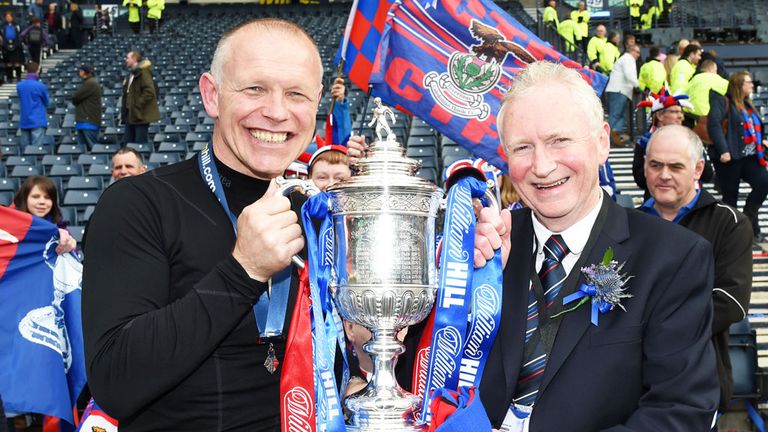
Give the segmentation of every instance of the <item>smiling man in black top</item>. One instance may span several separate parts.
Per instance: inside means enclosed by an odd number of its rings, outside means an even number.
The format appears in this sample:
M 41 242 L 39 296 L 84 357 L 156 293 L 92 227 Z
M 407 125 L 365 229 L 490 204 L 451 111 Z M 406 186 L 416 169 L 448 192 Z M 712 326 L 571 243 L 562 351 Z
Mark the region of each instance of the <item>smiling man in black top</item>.
M 257 431 L 279 429 L 279 382 L 282 369 L 265 368 L 265 358 L 283 359 L 285 344 L 278 339 L 263 340 L 256 322 L 262 310 L 253 308 L 273 278 L 272 300 L 274 296 L 276 274 L 290 265 L 291 256 L 303 250 L 302 232 L 290 199 L 275 194 L 269 180 L 281 174 L 309 143 L 315 130 L 315 118 L 321 93 L 322 65 L 315 43 L 300 27 L 280 19 L 250 21 L 225 33 L 216 50 L 210 72 L 202 75 L 199 83 L 206 110 L 215 120 L 211 149 L 204 150 L 202 156 L 115 183 L 102 196 L 90 223 L 84 282 L 83 316 L 88 378 L 94 397 L 108 414 L 120 420 L 120 431 L 193 430 Z M 290 280 L 291 290 L 284 307 L 288 315 L 281 326 L 285 335 L 296 295 L 296 283 Z

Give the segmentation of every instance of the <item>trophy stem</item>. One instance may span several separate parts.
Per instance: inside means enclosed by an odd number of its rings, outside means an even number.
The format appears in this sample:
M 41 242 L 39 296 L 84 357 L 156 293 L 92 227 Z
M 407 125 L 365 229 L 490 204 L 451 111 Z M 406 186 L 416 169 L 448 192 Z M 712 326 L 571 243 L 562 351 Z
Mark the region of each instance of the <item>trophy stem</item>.
M 419 398 L 405 391 L 399 386 L 395 377 L 395 368 L 397 357 L 405 351 L 404 345 L 396 339 L 394 329 L 377 329 L 372 331 L 372 339 L 363 346 L 363 350 L 371 356 L 373 367 L 372 375 L 369 383 L 363 390 L 347 398 L 345 404 L 351 415 L 351 426 L 347 430 L 362 431 L 416 431 L 423 429 L 415 424 L 417 413 L 420 407 L 420 402 Z

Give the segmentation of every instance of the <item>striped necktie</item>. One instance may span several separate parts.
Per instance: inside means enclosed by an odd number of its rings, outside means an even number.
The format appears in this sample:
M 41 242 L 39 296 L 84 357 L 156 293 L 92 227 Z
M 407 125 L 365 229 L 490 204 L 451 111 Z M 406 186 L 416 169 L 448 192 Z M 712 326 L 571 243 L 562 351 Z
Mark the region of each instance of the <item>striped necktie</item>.
M 567 275 L 561 262 L 570 251 L 560 235 L 552 235 L 545 244 L 543 250 L 545 257 L 538 275 L 541 282 L 547 308 L 553 305 Z M 537 339 L 535 348 L 531 351 L 531 355 L 527 358 L 520 372 L 515 394 L 513 398 L 513 403 L 521 405 L 531 405 L 535 402 L 543 376 L 547 358 L 544 345 Z M 532 285 L 529 288 L 528 308 L 525 342 L 526 346 L 538 328 L 539 316 L 536 295 Z

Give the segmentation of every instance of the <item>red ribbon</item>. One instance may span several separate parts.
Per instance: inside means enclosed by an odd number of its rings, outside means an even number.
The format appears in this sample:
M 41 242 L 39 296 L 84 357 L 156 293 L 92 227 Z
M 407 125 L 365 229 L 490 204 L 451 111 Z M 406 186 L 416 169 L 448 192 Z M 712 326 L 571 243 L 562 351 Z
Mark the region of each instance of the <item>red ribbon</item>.
M 433 308 L 429 315 L 418 345 L 412 380 L 412 385 L 411 389 L 413 394 L 423 399 L 426 383 L 429 363 L 430 349 L 434 324 L 435 314 L 435 308 Z
M 312 353 L 312 333 L 310 315 L 311 306 L 310 291 L 307 266 L 299 273 L 299 290 L 290 325 L 283 368 L 280 381 L 281 413 L 281 428 L 283 432 L 293 431 L 316 432 L 316 419 L 314 389 L 313 356 L 306 353 Z

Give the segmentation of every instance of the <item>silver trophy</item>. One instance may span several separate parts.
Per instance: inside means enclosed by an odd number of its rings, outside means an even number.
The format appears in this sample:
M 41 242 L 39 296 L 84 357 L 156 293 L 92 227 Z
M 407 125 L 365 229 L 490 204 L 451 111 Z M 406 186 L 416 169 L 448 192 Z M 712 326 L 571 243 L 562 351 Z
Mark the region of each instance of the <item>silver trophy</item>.
M 419 323 L 427 317 L 434 303 L 437 284 L 437 274 L 435 262 L 435 222 L 443 192 L 435 185 L 415 175 L 421 162 L 404 157 L 404 148 L 398 143 L 387 122 L 387 117 L 394 119 L 393 112 L 376 97 L 371 125 L 375 125 L 376 139 L 369 148 L 368 156 L 357 162 L 358 175 L 328 188 L 336 240 L 333 276 L 329 287 L 342 318 L 368 328 L 373 337 L 363 348 L 373 361 L 373 372 L 369 383 L 364 389 L 348 397 L 344 403 L 350 415 L 349 430 L 372 431 L 419 431 L 416 419 L 422 400 L 404 391 L 397 383 L 394 373 L 397 357 L 404 352 L 403 344 L 396 339 L 396 334 L 405 327 Z
M 366 156 L 357 163 L 358 175 L 329 187 L 330 207 L 335 235 L 334 262 L 330 284 L 331 293 L 341 315 L 344 319 L 368 328 L 373 338 L 362 349 L 371 356 L 373 364 L 371 379 L 364 389 L 346 398 L 345 405 L 349 415 L 348 431 L 417 431 L 423 428 L 417 420 L 421 399 L 403 390 L 397 383 L 394 371 L 397 357 L 406 350 L 395 335 L 402 329 L 425 319 L 433 307 L 437 285 L 437 272 L 435 262 L 435 222 L 444 192 L 435 185 L 415 175 L 421 162 L 404 156 L 404 148 L 398 143 L 387 122 L 387 117 L 394 119 L 394 113 L 376 97 L 371 126 L 375 127 L 376 139 L 370 146 Z M 283 190 L 308 189 L 307 182 L 288 180 L 282 185 Z

